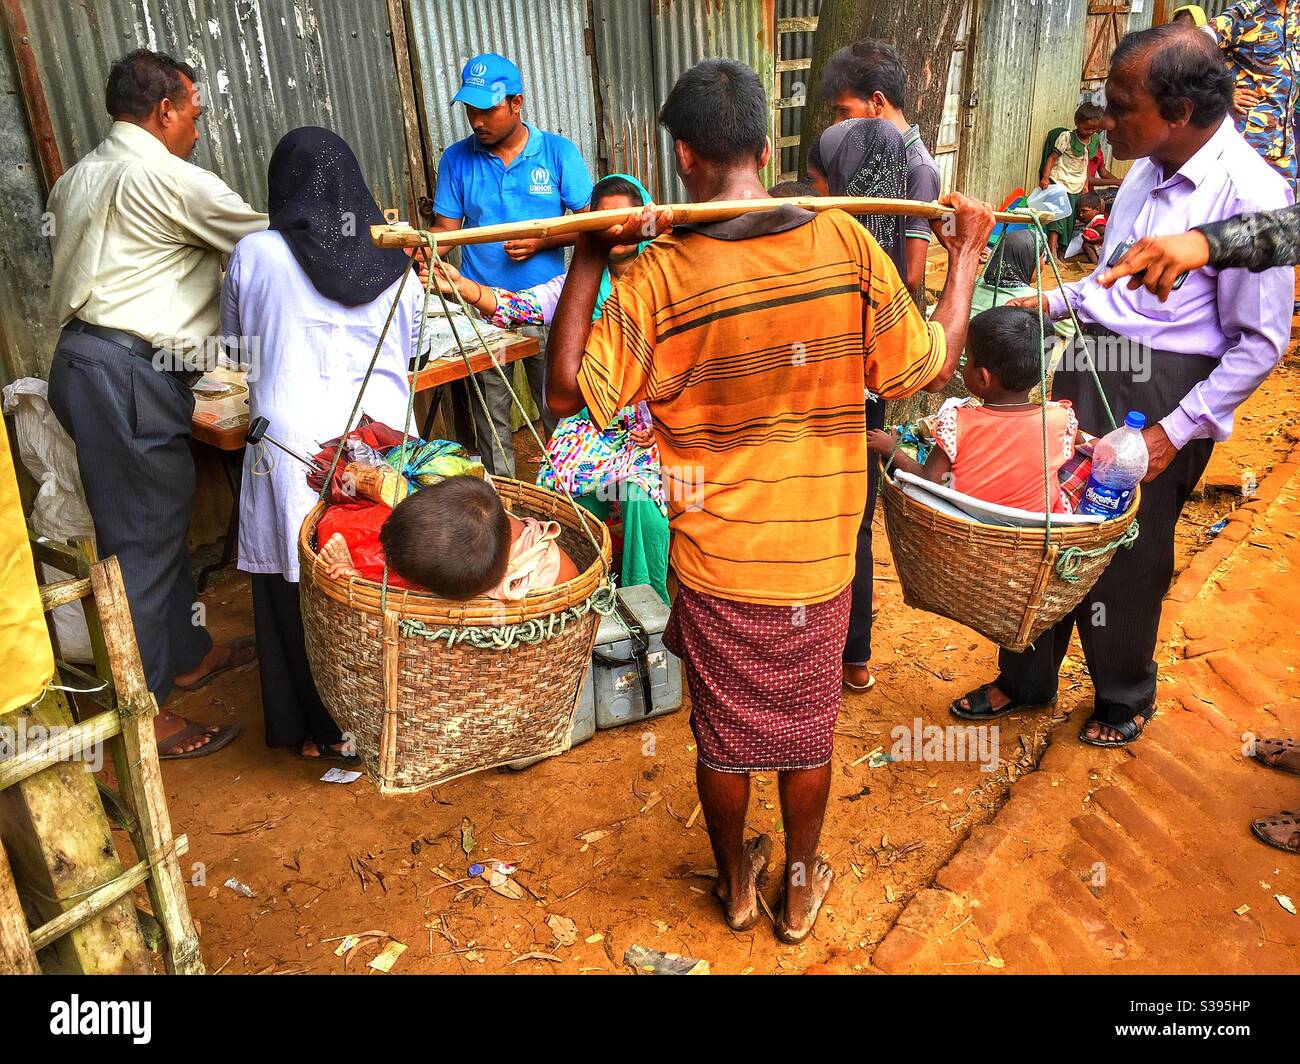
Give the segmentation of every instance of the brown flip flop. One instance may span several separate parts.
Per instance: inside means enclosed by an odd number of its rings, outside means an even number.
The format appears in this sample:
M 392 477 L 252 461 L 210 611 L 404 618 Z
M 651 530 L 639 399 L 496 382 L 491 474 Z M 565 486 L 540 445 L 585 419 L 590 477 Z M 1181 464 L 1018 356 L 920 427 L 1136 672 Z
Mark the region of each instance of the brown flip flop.
M 239 736 L 241 729 L 238 724 L 221 726 L 215 733 L 208 731 L 208 726 L 192 721 L 183 729 L 164 740 L 159 746 L 159 760 L 176 760 L 201 758 L 216 752 L 227 746 Z M 174 753 L 165 753 L 164 749 L 174 750 L 191 740 L 209 735 L 211 741 L 193 750 Z
M 1269 845 L 1286 852 L 1300 855 L 1300 815 L 1293 811 L 1283 810 L 1276 814 L 1256 819 L 1251 824 L 1252 831 L 1262 841 Z
M 1254 758 L 1267 767 L 1294 774 L 1300 775 L 1300 740 L 1265 738 L 1254 740 L 1252 754 Z
M 230 657 L 225 664 L 206 673 L 193 683 L 188 685 L 174 684 L 174 689 L 186 693 L 192 692 L 202 688 L 219 675 L 251 663 L 258 658 L 253 636 L 244 636 L 233 640 L 228 644 L 231 651 Z

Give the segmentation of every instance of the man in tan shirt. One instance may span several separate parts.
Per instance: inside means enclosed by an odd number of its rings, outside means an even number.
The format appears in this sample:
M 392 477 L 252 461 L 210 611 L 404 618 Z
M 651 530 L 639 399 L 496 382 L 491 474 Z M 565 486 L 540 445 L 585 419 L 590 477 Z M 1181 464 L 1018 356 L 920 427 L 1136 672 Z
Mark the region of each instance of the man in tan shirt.
M 192 691 L 218 673 L 253 660 L 248 640 L 216 647 L 204 627 L 191 576 L 186 542 L 195 473 L 189 445 L 194 398 L 190 388 L 215 352 L 222 259 L 244 235 L 264 229 L 268 221 L 214 175 L 186 161 L 196 145 L 202 108 L 192 68 L 167 56 L 140 49 L 115 62 L 108 78 L 105 106 L 114 121 L 106 140 L 59 178 L 48 199 L 53 221 L 52 310 L 63 328 L 51 365 L 49 399 L 55 414 L 74 441 L 100 553 L 119 557 L 149 687 L 161 705 L 173 688 Z M 238 728 L 213 728 L 163 710 L 155 721 L 160 757 L 201 757 L 232 741 Z

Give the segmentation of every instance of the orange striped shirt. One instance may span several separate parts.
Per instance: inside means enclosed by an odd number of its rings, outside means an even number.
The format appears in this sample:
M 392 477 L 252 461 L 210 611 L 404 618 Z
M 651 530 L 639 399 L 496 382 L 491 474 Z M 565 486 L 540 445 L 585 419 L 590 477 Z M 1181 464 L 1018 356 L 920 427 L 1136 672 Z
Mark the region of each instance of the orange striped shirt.
M 671 560 L 682 584 L 730 600 L 772 605 L 812 604 L 836 597 L 853 579 L 856 538 L 866 500 L 865 389 L 890 400 L 915 393 L 938 375 L 946 358 L 943 331 L 922 318 L 888 256 L 862 226 L 839 210 L 817 214 L 787 207 L 722 223 L 677 229 L 653 242 L 616 284 L 588 340 L 578 379 L 592 420 L 603 428 L 623 406 L 645 399 L 653 415 L 672 530 Z

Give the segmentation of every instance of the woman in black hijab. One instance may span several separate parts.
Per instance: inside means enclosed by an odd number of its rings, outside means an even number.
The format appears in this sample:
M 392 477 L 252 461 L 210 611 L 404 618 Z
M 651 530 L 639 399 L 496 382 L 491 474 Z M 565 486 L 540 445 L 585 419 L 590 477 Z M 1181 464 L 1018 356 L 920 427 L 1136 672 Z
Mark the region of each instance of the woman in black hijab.
M 394 300 L 399 302 L 361 403 L 362 412 L 397 428 L 404 424 L 409 396 L 407 368 L 416 344 L 423 298 L 417 277 L 409 277 L 398 300 L 398 286 L 412 262 L 402 251 L 374 248 L 368 226 L 383 221 L 353 152 L 341 138 L 324 128 L 302 128 L 288 133 L 274 150 L 268 170 L 269 230 L 243 238 L 233 250 L 223 286 L 220 326 L 224 339 L 243 338 L 250 371 L 248 379 L 250 416 L 268 418 L 271 434 L 299 454 L 315 454 L 321 442 L 342 434 Z M 305 468 L 277 453 L 250 447 L 246 452 L 240 506 L 238 568 L 250 572 L 267 744 L 312 760 L 346 758 L 344 738 L 319 696 L 308 666 L 299 604 L 297 534 L 317 495 L 307 486 Z
M 901 133 L 888 121 L 864 118 L 847 120 L 831 126 L 814 142 L 808 157 L 809 175 L 819 195 L 854 196 L 900 199 L 906 198 L 907 176 L 906 151 Z M 905 216 L 874 214 L 859 216 L 859 221 L 873 235 L 895 264 L 901 277 L 906 278 L 905 237 Z
M 278 231 L 320 295 L 350 307 L 371 302 L 393 284 L 410 265 L 410 258 L 401 250 L 376 248 L 370 238 L 369 226 L 385 221 L 367 186 L 355 156 L 343 138 L 321 127 L 303 127 L 286 134 L 273 151 L 268 170 L 269 229 Z

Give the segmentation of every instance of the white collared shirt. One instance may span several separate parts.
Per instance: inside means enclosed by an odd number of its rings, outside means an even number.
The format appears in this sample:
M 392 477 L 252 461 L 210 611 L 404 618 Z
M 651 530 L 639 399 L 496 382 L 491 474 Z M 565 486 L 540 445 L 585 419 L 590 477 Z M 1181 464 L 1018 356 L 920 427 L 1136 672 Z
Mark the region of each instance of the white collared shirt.
M 217 333 L 222 259 L 244 235 L 267 228 L 267 215 L 257 212 L 214 174 L 171 154 L 162 142 L 137 124 L 117 121 L 103 142 L 61 176 L 51 191 L 47 207 L 52 217 L 53 271 L 51 281 L 51 310 L 61 327 L 75 316 L 90 324 L 126 331 L 162 348 L 189 352 Z

